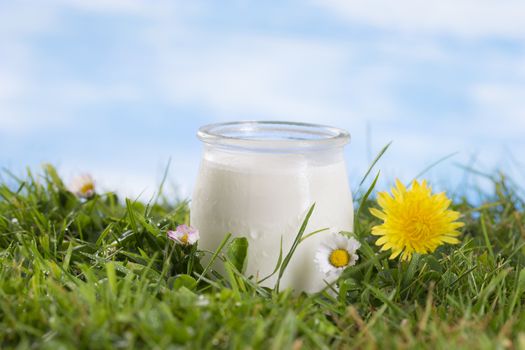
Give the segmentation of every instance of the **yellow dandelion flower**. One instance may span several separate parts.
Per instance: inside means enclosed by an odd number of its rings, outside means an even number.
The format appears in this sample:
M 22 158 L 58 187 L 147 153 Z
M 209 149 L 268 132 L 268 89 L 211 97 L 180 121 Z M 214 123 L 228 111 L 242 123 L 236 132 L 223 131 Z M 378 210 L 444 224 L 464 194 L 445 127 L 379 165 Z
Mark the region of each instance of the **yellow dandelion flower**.
M 392 250 L 391 260 L 400 255 L 402 260 L 410 260 L 413 253 L 424 254 L 434 252 L 436 248 L 445 243 L 456 244 L 460 242 L 457 237 L 461 234 L 457 229 L 465 224 L 455 221 L 461 216 L 457 211 L 448 210 L 451 202 L 444 193 L 432 194 L 431 189 L 424 180 L 421 184 L 417 181 L 413 182 L 410 191 L 397 179 L 396 187 L 392 188 L 392 195 L 386 192 L 379 193 L 377 201 L 383 211 L 373 208 L 369 209 L 373 215 L 384 221 L 383 224 L 373 227 L 372 235 L 382 236 L 376 241 L 376 245 L 381 246 L 381 251 Z

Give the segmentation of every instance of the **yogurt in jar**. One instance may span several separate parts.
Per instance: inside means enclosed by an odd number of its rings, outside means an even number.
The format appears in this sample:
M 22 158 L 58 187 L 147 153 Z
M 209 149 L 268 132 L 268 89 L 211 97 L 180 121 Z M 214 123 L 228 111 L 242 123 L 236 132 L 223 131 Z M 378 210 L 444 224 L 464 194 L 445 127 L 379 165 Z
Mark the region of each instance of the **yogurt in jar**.
M 271 138 L 267 129 L 275 127 L 273 123 L 256 123 L 259 129 L 240 132 L 233 137 L 216 132 L 215 143 L 201 136 L 206 145 L 192 200 L 191 211 L 191 225 L 199 229 L 201 238 L 199 244 L 200 249 L 215 251 L 226 234 L 230 233 L 235 237 L 247 237 L 249 244 L 246 274 L 259 280 L 271 274 L 275 268 L 280 253 L 281 237 L 283 244 L 283 257 L 288 252 L 310 207 L 315 203 L 316 207 L 311 217 L 305 234 L 327 228 L 328 230 L 309 237 L 299 244 L 281 280 L 280 286 L 310 293 L 322 290 L 330 280 L 320 272 L 314 261 L 315 254 L 320 244 L 330 232 L 353 231 L 353 205 L 342 148 L 347 141 L 321 146 L 305 136 L 297 140 L 297 135 L 290 140 L 274 130 Z M 263 282 L 264 286 L 273 287 L 277 279 L 277 274 Z M 295 128 L 297 124 L 284 123 L 284 128 Z M 330 140 L 338 136 L 328 135 L 317 135 Z M 306 130 L 324 127 L 307 125 Z M 221 143 L 220 137 L 227 137 L 227 143 Z M 242 129 L 242 123 L 233 126 Z

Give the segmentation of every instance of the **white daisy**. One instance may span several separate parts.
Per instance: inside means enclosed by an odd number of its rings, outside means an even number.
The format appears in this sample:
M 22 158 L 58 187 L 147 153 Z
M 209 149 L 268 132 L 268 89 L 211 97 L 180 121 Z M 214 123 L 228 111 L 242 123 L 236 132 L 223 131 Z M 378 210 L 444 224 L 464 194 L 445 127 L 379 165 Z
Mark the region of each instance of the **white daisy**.
M 91 175 L 87 174 L 83 174 L 85 175 L 78 176 L 73 179 L 69 187 L 70 187 L 71 192 L 75 193 L 78 197 L 85 198 L 91 198 L 95 193 L 95 183 Z
M 328 241 L 322 243 L 317 252 L 314 260 L 317 264 L 321 272 L 331 278 L 338 278 L 341 274 L 347 267 L 355 265 L 359 257 L 356 251 L 362 246 L 356 239 L 347 237 L 341 234 L 333 234 L 326 240 Z
M 191 226 L 185 225 L 179 225 L 175 231 L 171 230 L 167 232 L 168 238 L 174 241 L 179 244 L 186 245 L 192 245 L 196 243 L 199 239 L 199 231 Z

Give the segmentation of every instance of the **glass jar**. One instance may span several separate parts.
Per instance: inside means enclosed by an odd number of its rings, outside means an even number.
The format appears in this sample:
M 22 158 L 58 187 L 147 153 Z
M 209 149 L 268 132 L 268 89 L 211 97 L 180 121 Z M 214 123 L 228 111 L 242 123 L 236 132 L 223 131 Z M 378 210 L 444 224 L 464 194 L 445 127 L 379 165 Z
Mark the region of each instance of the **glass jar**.
M 298 292 L 318 292 L 326 286 L 327 277 L 321 273 L 314 261 L 316 251 L 329 232 L 353 231 L 353 203 L 342 149 L 349 141 L 350 136 L 346 131 L 328 126 L 300 123 L 263 121 L 259 122 L 235 122 L 203 126 L 198 133 L 198 137 L 204 144 L 204 151 L 191 205 L 191 225 L 199 229 L 201 235 L 199 245 L 201 249 L 215 251 L 226 234 L 231 233 L 234 237 L 245 236 L 249 242 L 246 274 L 261 279 L 272 273 L 278 260 L 282 236 L 283 256 L 288 252 L 310 207 L 317 204 L 304 234 L 326 228 L 330 229 L 305 239 L 299 246 L 289 264 L 280 284 L 283 289 L 289 287 Z M 264 282 L 264 286 L 273 287 L 278 276 L 274 276 Z

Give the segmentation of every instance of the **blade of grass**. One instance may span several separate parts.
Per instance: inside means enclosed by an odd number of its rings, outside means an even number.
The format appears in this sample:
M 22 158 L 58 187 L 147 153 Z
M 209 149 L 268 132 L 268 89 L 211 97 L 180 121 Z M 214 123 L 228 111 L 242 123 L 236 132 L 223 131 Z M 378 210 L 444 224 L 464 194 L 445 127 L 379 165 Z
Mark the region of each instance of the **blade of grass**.
M 361 198 L 357 212 L 355 215 L 354 220 L 354 230 L 361 238 L 360 222 L 360 218 L 359 220 L 364 204 L 368 199 L 374 189 L 376 185 L 380 175 L 380 171 L 378 171 L 378 172 L 372 183 L 363 197 Z
M 289 252 L 285 257 L 279 270 L 279 274 L 275 288 L 275 292 L 279 292 L 280 282 L 289 263 L 292 257 L 300 242 L 308 224 L 310 218 L 313 212 L 315 207 L 315 202 L 310 208 L 292 245 Z
M 485 219 L 485 215 L 486 214 L 482 213 L 480 218 L 481 222 L 481 227 L 482 231 L 486 246 L 492 259 L 494 259 L 494 253 L 492 245 L 489 238 L 488 233 L 486 226 Z
M 219 245 L 219 246 L 213 254 L 210 260 L 206 266 L 203 271 L 199 276 L 197 282 L 197 284 L 201 281 L 203 276 L 205 276 L 213 264 L 220 253 L 222 251 L 232 235 L 231 233 L 228 233 L 223 239 Z
M 391 145 L 393 141 L 391 141 L 386 145 L 385 145 L 375 158 L 371 165 L 369 167 L 367 171 L 360 182 L 358 188 L 358 189 L 357 193 L 364 182 L 365 182 L 368 176 L 371 172 L 375 166 L 376 164 L 382 157 Z
M 281 235 L 280 242 L 280 248 L 279 253 L 278 260 L 275 267 L 274 271 L 269 275 L 265 277 L 258 281 L 259 285 L 273 276 L 278 272 L 282 262 L 283 256 L 283 238 Z
M 459 154 L 459 152 L 453 152 L 439 159 L 425 168 L 413 178 L 410 182 L 411 183 L 415 180 L 416 180 L 430 170 L 441 163 Z

